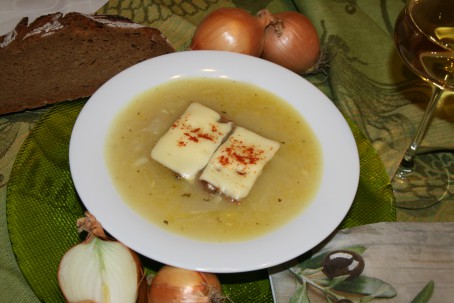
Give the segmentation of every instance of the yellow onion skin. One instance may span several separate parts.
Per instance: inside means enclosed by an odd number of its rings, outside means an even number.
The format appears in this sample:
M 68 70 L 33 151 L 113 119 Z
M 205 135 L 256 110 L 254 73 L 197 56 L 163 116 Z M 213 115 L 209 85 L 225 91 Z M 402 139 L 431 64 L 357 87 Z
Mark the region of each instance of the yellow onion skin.
M 216 302 L 216 298 L 220 298 L 222 291 L 222 287 L 220 282 L 215 274 L 188 270 L 176 267 L 165 265 L 158 272 L 152 281 L 149 290 L 149 303 L 205 303 Z
M 289 69 L 299 74 L 303 74 L 311 71 L 318 62 L 320 55 L 320 43 L 317 31 L 311 21 L 305 15 L 292 11 L 288 11 L 272 15 L 277 22 L 268 26 L 265 31 L 264 45 L 262 54 L 262 58 L 280 65 Z M 280 22 L 282 27 L 281 36 L 276 29 Z
M 205 17 L 199 25 L 194 33 L 190 47 L 191 50 L 220 50 L 240 53 L 253 56 L 260 57 L 263 47 L 264 35 L 266 24 L 246 11 L 238 8 L 221 8 L 214 11 Z

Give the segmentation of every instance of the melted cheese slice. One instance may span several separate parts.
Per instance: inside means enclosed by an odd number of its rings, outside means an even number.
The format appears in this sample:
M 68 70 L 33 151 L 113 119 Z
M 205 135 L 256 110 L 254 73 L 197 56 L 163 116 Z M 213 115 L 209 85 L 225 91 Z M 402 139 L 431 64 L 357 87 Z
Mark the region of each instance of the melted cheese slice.
M 222 123 L 218 122 L 221 116 L 215 111 L 198 103 L 192 103 L 186 110 L 173 124 L 170 128 L 159 140 L 151 152 L 151 158 L 172 170 L 186 179 L 194 179 L 199 172 L 206 166 L 211 156 L 220 145 L 225 137 L 229 134 L 232 128 L 232 123 Z
M 267 162 L 271 159 L 278 150 L 280 146 L 278 142 L 265 138 L 253 132 L 241 127 L 236 127 L 232 134 L 217 150 L 211 158 L 206 168 L 204 169 L 200 179 L 207 182 L 218 189 L 219 191 L 235 200 L 240 200 L 248 195 L 256 180 L 258 178 Z

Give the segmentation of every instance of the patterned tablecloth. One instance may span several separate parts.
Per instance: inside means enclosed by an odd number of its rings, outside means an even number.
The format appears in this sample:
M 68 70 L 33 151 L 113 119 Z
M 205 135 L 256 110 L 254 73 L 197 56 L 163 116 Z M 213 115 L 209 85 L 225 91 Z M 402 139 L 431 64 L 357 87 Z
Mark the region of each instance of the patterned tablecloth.
M 340 227 L 349 227 L 383 221 L 419 221 L 423 222 L 454 221 L 454 188 L 451 184 L 443 201 L 432 207 L 421 210 L 411 210 L 397 209 L 397 216 L 390 193 L 389 179 L 394 173 L 406 147 L 415 131 L 415 125 L 421 116 L 428 98 L 428 88 L 404 67 L 394 48 L 392 37 L 393 22 L 406 1 L 396 0 L 305 0 L 219 1 L 215 0 L 179 1 L 111 0 L 99 9 L 98 13 L 121 15 L 143 24 L 159 28 L 177 50 L 186 50 L 197 25 L 203 17 L 218 7 L 240 7 L 254 13 L 263 8 L 275 12 L 294 10 L 304 13 L 313 21 L 319 33 L 323 46 L 327 51 L 329 63 L 324 72 L 305 77 L 333 101 L 349 121 L 358 144 L 361 157 L 361 180 L 372 184 L 361 184 L 351 212 Z M 9 201 L 7 195 L 13 170 L 16 181 L 20 172 L 14 164 L 18 154 L 26 153 L 27 145 L 52 127 L 42 118 L 51 119 L 69 108 L 77 112 L 75 103 L 14 114 L 0 116 L 0 280 L 6 281 L 0 285 L 0 302 L 38 302 L 35 290 L 24 277 L 14 255 L 9 238 L 6 206 Z M 454 177 L 454 95 L 449 95 L 441 103 L 423 144 L 423 152 L 430 152 L 421 158 L 422 165 L 434 162 L 449 172 L 451 181 Z M 251 283 L 251 287 L 268 287 L 262 276 L 257 279 L 252 275 L 243 275 L 240 282 L 224 277 L 229 290 L 234 291 L 235 285 Z M 266 289 L 261 298 L 249 302 L 270 302 L 270 294 Z M 418 189 L 409 189 L 408 196 L 412 196 Z M 22 159 L 16 163 L 28 163 Z M 431 192 L 423 192 L 424 196 Z

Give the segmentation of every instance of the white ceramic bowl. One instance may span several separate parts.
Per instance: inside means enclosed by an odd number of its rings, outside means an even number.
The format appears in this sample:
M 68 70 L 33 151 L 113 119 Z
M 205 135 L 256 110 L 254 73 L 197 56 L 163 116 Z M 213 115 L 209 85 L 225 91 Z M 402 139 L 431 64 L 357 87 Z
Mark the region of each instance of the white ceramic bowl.
M 359 159 L 356 144 L 348 125 L 338 110 L 326 96 L 302 77 L 279 66 L 258 58 L 234 53 L 214 51 L 186 51 L 157 57 L 130 67 L 107 82 L 90 98 L 78 117 L 71 136 L 69 157 L 72 177 L 77 191 L 85 206 L 102 224 L 109 233 L 140 254 L 163 263 L 189 269 L 221 273 L 249 271 L 270 267 L 282 263 L 308 251 L 332 233 L 348 212 L 356 193 L 359 177 Z M 106 135 L 114 118 L 134 96 L 171 79 L 185 77 L 229 78 L 257 85 L 279 96 L 295 107 L 311 126 L 321 144 L 324 165 L 320 187 L 314 199 L 299 216 L 284 226 L 261 237 L 249 241 L 221 243 L 201 242 L 169 233 L 154 225 L 136 213 L 124 202 L 111 181 L 104 157 Z

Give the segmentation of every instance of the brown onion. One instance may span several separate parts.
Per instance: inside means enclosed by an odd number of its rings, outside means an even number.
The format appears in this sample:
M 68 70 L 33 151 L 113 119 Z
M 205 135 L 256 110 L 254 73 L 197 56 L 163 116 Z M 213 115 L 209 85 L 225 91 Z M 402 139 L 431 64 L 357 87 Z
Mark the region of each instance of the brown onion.
M 246 11 L 238 8 L 221 8 L 214 11 L 207 16 L 202 21 L 197 28 L 193 36 L 190 49 L 195 50 L 221 50 L 235 52 L 259 57 L 262 53 L 265 27 L 264 19 L 260 19 L 250 14 Z
M 224 302 L 226 297 L 222 296 L 222 287 L 216 275 L 214 274 L 188 270 L 176 267 L 165 265 L 158 272 L 152 280 L 149 291 L 149 303 L 207 303 Z
M 269 23 L 265 31 L 263 51 L 261 57 L 267 60 L 285 67 L 299 74 L 309 73 L 314 71 L 320 58 L 320 43 L 317 31 L 312 23 L 306 16 L 294 11 L 288 11 L 272 15 L 268 10 L 261 10 L 257 15 L 259 19 L 263 19 L 265 23 Z

